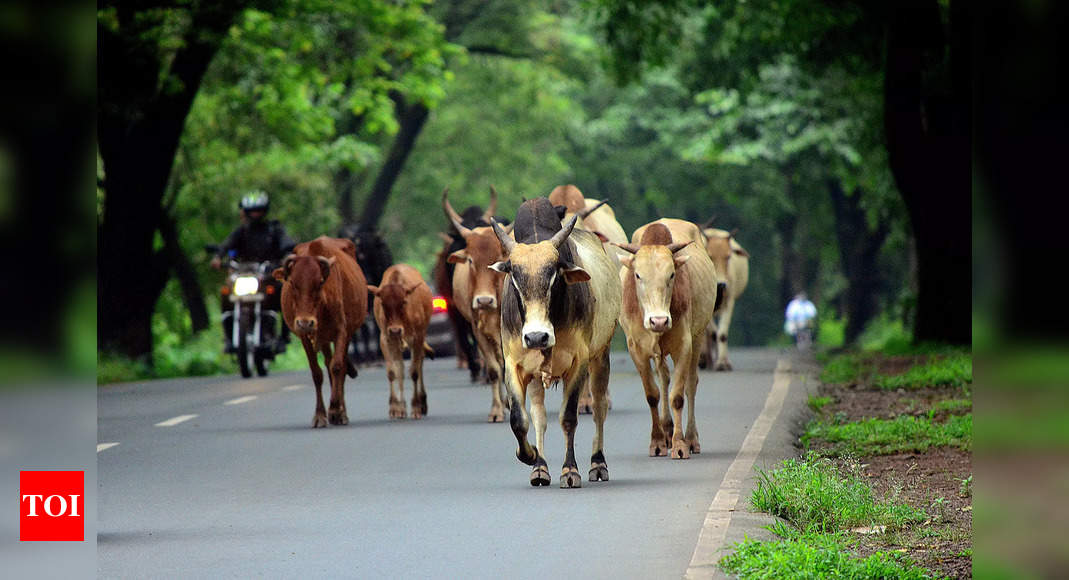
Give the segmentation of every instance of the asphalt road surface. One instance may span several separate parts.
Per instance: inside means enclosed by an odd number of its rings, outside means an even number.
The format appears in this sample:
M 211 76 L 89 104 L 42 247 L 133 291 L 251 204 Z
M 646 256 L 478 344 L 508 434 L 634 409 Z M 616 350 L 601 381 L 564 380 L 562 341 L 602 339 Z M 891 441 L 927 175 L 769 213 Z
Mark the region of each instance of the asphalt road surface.
M 311 429 L 315 393 L 307 370 L 242 381 L 238 376 L 171 380 L 100 387 L 98 394 L 98 575 L 107 578 L 195 577 L 200 578 L 563 578 L 679 578 L 686 572 L 711 501 L 773 386 L 773 370 L 784 353 L 771 349 L 732 348 L 735 372 L 701 372 L 695 409 L 703 452 L 687 461 L 648 457 L 649 414 L 640 381 L 626 352 L 613 353 L 610 385 L 613 407 L 606 420 L 605 452 L 611 480 L 571 490 L 556 486 L 565 451 L 557 417 L 561 390 L 547 391 L 547 458 L 554 481 L 550 487 L 533 488 L 528 482 L 530 468 L 515 459 L 516 442 L 507 423 L 488 424 L 489 388 L 469 383 L 467 371 L 457 370 L 454 359 L 428 361 L 425 371 L 430 415 L 421 420 L 390 420 L 387 416 L 388 387 L 383 367 L 362 368 L 359 377 L 346 383 L 349 425 Z M 580 473 L 588 472 L 593 418 L 583 414 L 575 439 Z

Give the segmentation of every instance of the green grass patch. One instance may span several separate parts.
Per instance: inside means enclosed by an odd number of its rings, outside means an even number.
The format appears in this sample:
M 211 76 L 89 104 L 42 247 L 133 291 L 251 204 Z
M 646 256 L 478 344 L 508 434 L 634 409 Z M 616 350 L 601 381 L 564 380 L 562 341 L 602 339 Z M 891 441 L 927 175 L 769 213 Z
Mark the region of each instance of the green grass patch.
M 923 520 L 925 513 L 905 505 L 878 501 L 867 483 L 861 478 L 859 466 L 844 472 L 828 459 L 810 453 L 807 458 L 786 460 L 779 469 L 768 471 L 758 470 L 758 481 L 751 497 L 751 504 L 755 509 L 781 517 L 803 532 L 834 532 L 855 527 L 883 525 L 890 529 L 898 529 L 910 523 Z
M 905 415 L 890 419 L 870 419 L 842 424 L 831 424 L 819 421 L 811 423 L 802 437 L 802 443 L 808 447 L 815 441 L 824 441 L 832 444 L 832 449 L 821 452 L 832 456 L 847 455 L 859 456 L 891 454 L 905 452 L 926 452 L 930 447 L 951 446 L 972 450 L 972 414 L 950 416 L 945 423 L 936 422 L 930 418 Z
M 720 564 L 725 572 L 736 575 L 741 579 L 775 579 L 782 578 L 815 579 L 833 578 L 848 579 L 926 579 L 934 577 L 928 570 L 911 565 L 901 554 L 880 552 L 861 559 L 852 557 L 834 537 L 826 536 L 810 536 L 782 541 L 764 542 L 749 540 L 737 544 L 733 553 L 721 559 Z
M 871 368 L 871 364 L 866 365 L 865 362 L 860 355 L 852 354 L 848 354 L 830 358 L 825 364 L 821 373 L 820 380 L 825 383 L 841 384 L 855 382 L 861 379 L 865 368 Z
M 972 401 L 967 399 L 949 399 L 936 402 L 931 408 L 929 412 L 929 417 L 933 416 L 941 412 L 955 413 L 959 411 L 968 410 L 972 409 Z
M 810 396 L 807 402 L 809 408 L 816 413 L 820 413 L 824 407 L 833 402 L 833 398 L 828 396 Z
M 972 383 L 973 379 L 971 354 L 961 353 L 937 358 L 925 364 L 914 366 L 902 374 L 890 376 L 876 376 L 874 382 L 875 386 L 884 389 L 892 390 L 900 388 L 909 389 L 927 387 L 939 387 L 943 386 L 960 387 Z

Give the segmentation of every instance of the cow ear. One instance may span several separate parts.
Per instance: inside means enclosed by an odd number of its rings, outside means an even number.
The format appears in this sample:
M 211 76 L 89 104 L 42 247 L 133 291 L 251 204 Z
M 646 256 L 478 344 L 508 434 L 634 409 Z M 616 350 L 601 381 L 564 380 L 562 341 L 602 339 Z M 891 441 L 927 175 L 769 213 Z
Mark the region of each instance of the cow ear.
M 565 216 L 567 211 L 567 207 L 563 205 L 554 205 L 554 209 L 558 217 L 558 219 L 563 220 Z
M 405 290 L 406 294 L 410 294 L 413 292 L 422 285 L 422 284 L 421 280 L 420 282 L 414 282 L 410 285 L 405 287 Z
M 619 256 L 619 260 L 622 265 L 629 269 L 633 269 L 634 257 L 633 255 L 622 255 L 624 256 Z
M 586 282 L 591 279 L 589 274 L 582 268 L 572 264 L 562 263 L 561 266 L 565 282 L 568 284 L 573 284 L 581 282 Z
M 744 257 L 749 258 L 750 256 L 746 250 L 739 248 L 734 248 L 733 250 L 735 254 Z
M 457 264 L 466 262 L 468 258 L 466 251 L 462 249 L 454 252 L 450 254 L 447 258 L 447 263 Z
M 511 272 L 511 261 L 499 261 L 487 267 L 493 270 L 497 271 L 501 273 L 507 274 Z
M 328 258 L 323 256 L 317 256 L 317 260 L 321 269 L 322 279 L 324 283 L 330 275 L 331 268 L 337 259 L 333 256 Z
M 278 281 L 282 282 L 286 280 L 286 273 L 284 269 L 280 267 L 275 269 L 272 273 L 272 277 Z
M 377 286 L 373 285 L 368 284 L 370 285 L 367 285 L 367 290 L 372 293 L 372 294 L 377 296 L 379 294 L 380 290 L 381 289 Z
M 673 259 L 676 267 L 682 266 L 690 257 L 689 255 L 673 255 Z

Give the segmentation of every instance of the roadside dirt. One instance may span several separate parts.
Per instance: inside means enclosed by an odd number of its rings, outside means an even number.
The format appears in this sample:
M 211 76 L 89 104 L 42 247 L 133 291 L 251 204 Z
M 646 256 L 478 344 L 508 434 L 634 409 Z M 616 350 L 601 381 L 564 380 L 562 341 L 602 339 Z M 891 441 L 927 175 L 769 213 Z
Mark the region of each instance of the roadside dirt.
M 857 554 L 863 557 L 878 551 L 903 553 L 918 564 L 941 576 L 952 578 L 972 578 L 972 454 L 953 447 L 931 448 L 927 453 L 911 453 L 857 458 L 877 495 L 881 498 L 907 504 L 927 513 L 926 521 L 907 529 L 872 535 L 858 534 Z M 903 414 L 925 416 L 940 401 L 969 398 L 958 388 L 933 388 L 904 391 L 884 391 L 841 385 L 823 385 L 820 394 L 834 400 L 822 409 L 822 416 L 843 421 L 854 421 L 867 418 L 891 418 Z M 971 412 L 971 406 L 937 411 L 935 418 L 940 421 L 948 415 Z M 888 361 L 880 371 L 886 373 L 896 362 Z M 823 447 L 816 441 L 815 449 Z

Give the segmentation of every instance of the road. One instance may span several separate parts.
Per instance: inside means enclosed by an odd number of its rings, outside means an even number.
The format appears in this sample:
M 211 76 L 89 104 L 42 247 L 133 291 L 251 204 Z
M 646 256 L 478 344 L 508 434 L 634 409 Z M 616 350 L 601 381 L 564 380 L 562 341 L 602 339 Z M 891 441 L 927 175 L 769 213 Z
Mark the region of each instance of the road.
M 314 392 L 307 370 L 242 381 L 237 376 L 169 380 L 101 387 L 98 391 L 98 575 L 103 578 L 224 577 L 378 578 L 554 578 L 572 574 L 595 578 L 679 578 L 686 572 L 711 502 L 769 394 L 780 352 L 772 349 L 733 348 L 734 373 L 701 372 L 696 408 L 703 453 L 685 461 L 648 457 L 649 413 L 638 377 L 626 352 L 613 353 L 610 386 L 614 406 L 606 421 L 605 451 L 612 481 L 559 490 L 556 479 L 563 459 L 563 438 L 555 415 L 560 403 L 560 389 L 548 392 L 547 456 L 555 482 L 551 487 L 533 488 L 528 483 L 529 468 L 515 458 L 515 441 L 507 423 L 486 424 L 490 396 L 487 386 L 472 385 L 451 359 L 428 362 L 426 369 L 429 416 L 420 421 L 387 419 L 388 388 L 383 368 L 362 368 L 359 378 L 346 382 L 350 425 L 312 430 Z M 587 472 L 593 427 L 591 416 L 582 416 L 575 441 L 582 474 Z

